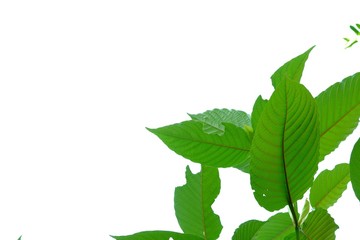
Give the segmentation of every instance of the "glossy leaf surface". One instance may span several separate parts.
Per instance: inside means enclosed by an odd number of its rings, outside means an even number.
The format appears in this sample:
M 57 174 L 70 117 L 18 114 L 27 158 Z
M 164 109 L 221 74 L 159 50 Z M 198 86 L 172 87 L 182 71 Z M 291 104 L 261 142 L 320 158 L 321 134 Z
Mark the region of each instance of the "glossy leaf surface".
M 200 172 L 196 174 L 192 173 L 189 167 L 186 168 L 186 184 L 175 189 L 174 205 L 175 209 L 175 213 L 180 226 L 184 233 L 198 236 L 208 240 L 214 240 L 218 238 L 222 229 L 222 227 L 219 216 L 215 214 L 211 207 L 220 191 L 220 180 L 218 170 L 215 168 L 202 166 Z
M 261 116 L 252 142 L 251 155 L 251 166 L 250 170 L 251 184 L 256 199 L 260 205 L 270 211 L 278 210 L 299 200 L 311 185 L 315 174 L 317 170 L 318 158 L 319 136 L 318 116 L 315 102 L 311 95 L 305 87 L 300 84 L 290 81 L 283 81 L 276 89 L 265 108 Z

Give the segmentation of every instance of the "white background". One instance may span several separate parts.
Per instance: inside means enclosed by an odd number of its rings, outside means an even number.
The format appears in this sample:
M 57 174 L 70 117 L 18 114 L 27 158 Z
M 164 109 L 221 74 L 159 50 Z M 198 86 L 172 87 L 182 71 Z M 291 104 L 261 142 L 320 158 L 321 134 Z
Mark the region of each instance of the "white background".
M 175 187 L 185 183 L 184 170 L 189 163 L 195 172 L 199 167 L 172 152 L 155 136 L 148 132 L 145 127 L 155 128 L 189 119 L 186 113 L 198 113 L 215 108 L 231 108 L 251 112 L 253 103 L 258 95 L 268 98 L 272 91 L 270 76 L 279 66 L 316 44 L 306 66 L 302 81 L 315 96 L 332 84 L 360 70 L 360 44 L 345 50 L 343 37 L 353 36 L 349 25 L 360 21 L 358 1 L 169 1 L 91 1 L 14 1 L 0 1 L 0 240 L 16 239 L 22 234 L 24 240 L 73 240 L 77 239 L 96 240 L 110 240 L 109 235 L 125 235 L 140 231 L 157 229 L 179 231 L 173 209 L 173 192 Z M 258 206 L 252 195 L 248 175 L 234 169 L 221 169 L 222 187 L 221 193 L 213 207 L 221 217 L 224 228 L 220 239 L 230 239 L 234 230 L 241 223 L 251 219 L 265 220 L 273 214 Z M 330 211 L 340 228 L 336 233 L 339 240 L 357 239 L 360 207 L 350 185 L 344 196 Z M 359 129 L 319 167 L 331 168 L 337 163 L 348 162 L 352 147 L 360 133 Z

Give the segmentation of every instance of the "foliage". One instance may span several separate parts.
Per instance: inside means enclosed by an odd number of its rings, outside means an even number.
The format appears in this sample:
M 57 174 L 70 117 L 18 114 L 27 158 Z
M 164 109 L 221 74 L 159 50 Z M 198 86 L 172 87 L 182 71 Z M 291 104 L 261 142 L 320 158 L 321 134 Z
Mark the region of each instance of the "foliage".
M 345 37 L 344 39 L 346 42 L 346 48 L 350 48 L 351 47 L 358 42 L 358 41 L 360 34 L 360 24 L 355 24 L 355 26 L 350 25 L 350 29 L 355 33 L 355 37 Z
M 360 72 L 345 78 L 340 82 L 334 84 L 315 97 L 300 82 L 304 67 L 312 48 L 281 66 L 271 77 L 274 92 L 269 99 L 264 99 L 260 95 L 256 100 L 251 114 L 231 109 L 216 109 L 197 114 L 190 114 L 191 119 L 183 122 L 154 129 L 148 129 L 166 144 L 170 150 L 202 166 L 200 172 L 193 174 L 188 166 L 186 170 L 186 184 L 176 188 L 174 200 L 176 217 L 183 232 L 179 233 L 163 231 L 147 231 L 128 236 L 113 236 L 117 240 L 136 239 L 196 239 L 213 240 L 218 239 L 223 227 L 219 217 L 211 207 L 220 192 L 220 180 L 218 168 L 234 167 L 246 174 L 250 174 L 251 187 L 254 191 L 254 196 L 260 206 L 271 212 L 281 210 L 287 206 L 290 212 L 277 212 L 266 221 L 250 220 L 241 224 L 234 232 L 232 240 L 263 239 L 335 239 L 335 231 L 339 228 L 328 212 L 328 208 L 334 205 L 351 182 L 356 195 L 360 200 L 360 139 L 356 144 L 352 153 L 350 162 L 338 164 L 333 170 L 324 170 L 318 174 L 318 164 L 355 130 L 359 122 L 360 112 Z M 297 205 L 308 192 L 310 200 L 304 199 L 304 206 L 300 214 Z

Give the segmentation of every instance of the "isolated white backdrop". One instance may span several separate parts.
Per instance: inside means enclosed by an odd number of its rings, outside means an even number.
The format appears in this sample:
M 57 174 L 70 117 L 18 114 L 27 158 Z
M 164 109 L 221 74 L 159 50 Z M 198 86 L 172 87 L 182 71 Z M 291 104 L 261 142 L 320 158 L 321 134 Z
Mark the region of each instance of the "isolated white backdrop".
M 194 171 L 199 167 L 173 153 L 144 127 L 154 128 L 186 120 L 188 113 L 198 113 L 215 108 L 231 108 L 251 112 L 253 102 L 259 94 L 269 98 L 272 91 L 270 76 L 283 63 L 315 45 L 306 66 L 302 81 L 315 96 L 330 85 L 360 70 L 360 45 L 345 51 L 343 37 L 351 34 L 349 25 L 360 21 L 358 1 L 146 1 L 78 1 L 0 1 L 0 240 L 16 239 L 22 234 L 24 240 L 73 240 L 77 239 L 98 240 L 110 240 L 109 235 L 123 235 L 145 230 L 161 229 L 179 231 L 173 209 L 173 192 L 175 187 L 185 183 L 184 170 L 189 163 Z M 249 183 L 249 176 L 235 169 L 220 169 L 223 190 L 213 206 L 225 225 L 220 239 L 230 239 L 234 230 L 240 223 L 252 219 L 266 220 L 271 214 L 259 207 L 253 197 Z M 358 223 L 354 217 L 360 215 L 360 207 L 349 185 L 345 195 L 330 211 L 340 228 L 336 233 L 340 240 L 358 239 L 357 234 Z M 320 168 L 332 168 L 335 164 L 348 161 L 351 149 L 360 134 L 358 129 Z

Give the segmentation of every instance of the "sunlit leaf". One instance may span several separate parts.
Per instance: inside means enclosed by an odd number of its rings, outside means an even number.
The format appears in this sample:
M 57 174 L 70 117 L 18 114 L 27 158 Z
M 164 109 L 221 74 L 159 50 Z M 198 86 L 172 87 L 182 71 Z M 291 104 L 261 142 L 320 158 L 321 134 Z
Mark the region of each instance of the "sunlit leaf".
M 200 172 L 196 174 L 192 173 L 189 167 L 186 168 L 186 177 L 187 183 L 184 185 L 176 188 L 174 200 L 175 212 L 177 218 L 180 226 L 184 233 L 198 236 L 208 240 L 214 240 L 218 238 L 222 229 L 222 227 L 219 216 L 215 214 L 211 207 L 220 191 L 220 180 L 218 170 L 215 168 L 202 166 Z
M 311 185 L 315 174 L 317 170 L 318 158 L 319 136 L 319 127 L 317 110 L 315 102 L 308 90 L 302 85 L 292 81 L 283 81 L 276 89 L 265 108 L 261 116 L 253 139 L 251 151 L 251 165 L 250 169 L 251 185 L 254 191 L 254 195 L 259 204 L 270 211 L 279 210 L 287 205 L 291 206 L 295 201 L 299 200 Z
M 194 120 L 201 121 L 204 125 L 204 129 L 203 127 L 204 132 L 211 134 L 216 134 L 221 135 L 225 132 L 225 127 L 222 123 L 230 123 L 238 127 L 245 128 L 245 126 L 251 126 L 251 122 L 250 118 L 248 114 L 242 111 L 237 110 L 221 109 L 214 109 L 198 114 L 188 114 Z
M 349 165 L 344 163 L 338 165 L 332 170 L 325 170 L 321 172 L 315 180 L 311 188 L 310 193 L 310 199 L 311 205 L 315 208 L 320 208 L 327 209 L 336 203 L 346 189 L 347 185 L 350 180 L 350 176 Z
M 199 122 L 191 120 L 176 124 L 163 127 L 156 129 L 147 129 L 156 135 L 172 150 L 178 154 L 194 162 L 216 167 L 232 167 L 243 163 L 249 161 L 248 155 L 250 148 L 250 141 L 248 136 L 244 130 L 231 124 L 224 123 L 225 131 L 223 135 L 209 134 L 203 132 L 203 124 Z
M 299 223 L 300 225 L 304 222 L 308 215 L 310 210 L 310 203 L 308 199 L 306 199 L 302 212 L 299 219 Z
M 360 137 L 357 142 L 355 144 L 351 154 L 350 163 L 350 176 L 353 189 L 357 198 L 360 200 Z
M 288 235 L 295 231 L 295 229 L 292 221 L 289 214 L 287 213 L 278 213 L 267 220 L 256 233 L 253 239 L 254 240 L 263 240 L 267 239 L 276 240 L 282 240 Z
M 145 232 L 140 232 L 132 235 L 124 236 L 110 236 L 113 238 L 117 240 L 168 240 L 171 238 L 174 240 L 204 240 L 204 238 L 202 238 L 192 235 L 179 233 L 175 232 L 165 231 L 143 231 Z
M 254 104 L 251 116 L 251 120 L 253 129 L 255 130 L 262 112 L 263 112 L 264 109 L 266 104 L 267 104 L 268 100 L 262 98 L 261 94 L 256 100 Z
M 314 47 L 315 46 L 313 46 L 305 52 L 289 61 L 282 66 L 271 76 L 272 84 L 275 88 L 278 86 L 281 81 L 285 80 L 289 80 L 297 82 L 300 82 L 304 67 L 310 53 Z
M 316 101 L 319 110 L 320 128 L 320 155 L 319 159 L 323 160 L 325 156 L 335 150 L 343 140 L 354 131 L 358 124 L 360 115 L 360 73 L 357 73 L 352 76 L 346 78 L 341 82 L 335 83 L 324 91 L 318 96 L 316 97 Z
M 253 238 L 256 232 L 262 227 L 265 222 L 264 222 L 257 220 L 250 220 L 248 221 L 243 223 L 236 229 L 232 238 L 232 240 L 252 240 L 255 238 Z

